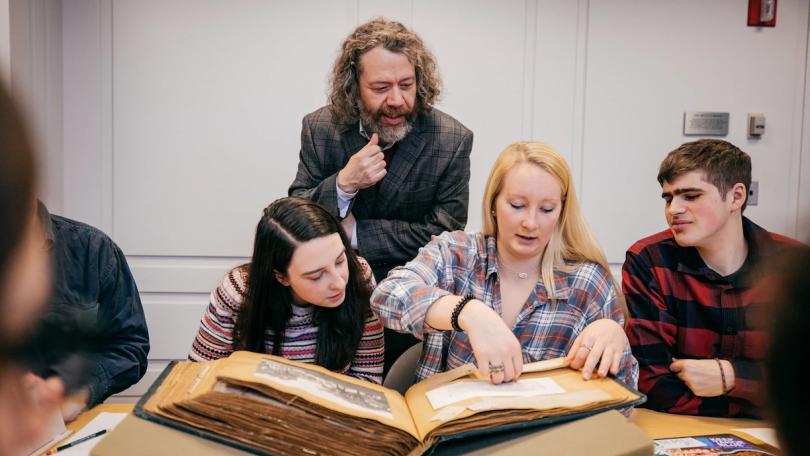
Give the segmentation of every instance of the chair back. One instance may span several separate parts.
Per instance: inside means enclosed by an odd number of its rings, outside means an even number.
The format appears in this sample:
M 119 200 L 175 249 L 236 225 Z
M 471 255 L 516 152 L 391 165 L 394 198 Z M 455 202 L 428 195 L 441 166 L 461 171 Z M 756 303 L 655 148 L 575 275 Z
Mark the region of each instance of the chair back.
M 383 382 L 383 386 L 396 390 L 402 394 L 414 383 L 416 367 L 421 356 L 422 348 L 422 343 L 420 342 L 402 353 L 396 360 L 391 367 Z

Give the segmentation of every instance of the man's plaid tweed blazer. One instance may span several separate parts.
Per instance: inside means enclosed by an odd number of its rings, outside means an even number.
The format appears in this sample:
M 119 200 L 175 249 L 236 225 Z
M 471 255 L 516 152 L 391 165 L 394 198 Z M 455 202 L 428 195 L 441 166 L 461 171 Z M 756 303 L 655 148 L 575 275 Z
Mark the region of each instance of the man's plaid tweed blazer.
M 382 278 L 392 267 L 403 264 L 416 256 L 418 249 L 428 243 L 432 235 L 465 228 L 469 196 L 470 156 L 474 134 L 450 116 L 434 108 L 429 112 L 418 116 L 410 133 L 396 145 L 396 150 L 388 166 L 386 176 L 378 185 L 360 190 L 349 208 L 357 220 L 357 244 L 360 255 L 368 260 L 378 278 Z M 322 204 L 338 217 L 336 183 L 337 174 L 347 163 L 350 157 L 369 142 L 360 135 L 358 123 L 338 123 L 327 106 L 303 117 L 300 157 L 296 178 L 289 188 L 289 194 L 308 198 Z

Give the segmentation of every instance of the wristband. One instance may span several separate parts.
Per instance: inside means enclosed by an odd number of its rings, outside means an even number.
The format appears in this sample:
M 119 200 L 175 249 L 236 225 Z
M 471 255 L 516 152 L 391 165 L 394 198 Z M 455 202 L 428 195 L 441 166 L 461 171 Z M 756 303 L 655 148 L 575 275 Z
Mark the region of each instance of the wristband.
M 721 362 L 718 358 L 714 358 L 717 363 L 720 370 L 721 375 L 722 389 L 722 394 L 724 395 L 728 393 L 729 392 L 726 381 L 725 373 L 722 365 Z
M 459 326 L 458 322 L 458 318 L 462 310 L 467 303 L 474 299 L 474 297 L 472 294 L 468 294 L 461 299 L 456 305 L 451 315 L 451 325 L 454 331 L 463 332 L 463 329 Z

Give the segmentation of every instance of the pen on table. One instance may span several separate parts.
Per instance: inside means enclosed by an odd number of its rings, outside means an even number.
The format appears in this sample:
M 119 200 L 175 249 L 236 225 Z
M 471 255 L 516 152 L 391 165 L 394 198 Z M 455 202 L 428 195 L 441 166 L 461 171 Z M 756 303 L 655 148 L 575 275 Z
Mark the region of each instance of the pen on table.
M 70 442 L 48 451 L 45 455 L 51 455 L 69 448 L 89 440 L 100 436 L 106 433 L 108 429 L 102 429 L 102 430 Z

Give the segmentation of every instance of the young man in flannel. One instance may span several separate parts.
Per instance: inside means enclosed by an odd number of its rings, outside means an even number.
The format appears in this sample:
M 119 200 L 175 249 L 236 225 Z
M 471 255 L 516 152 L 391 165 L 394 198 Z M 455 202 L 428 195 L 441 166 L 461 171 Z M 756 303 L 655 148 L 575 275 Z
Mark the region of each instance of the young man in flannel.
M 640 240 L 629 248 L 623 268 L 623 287 L 630 315 L 626 329 L 633 352 L 639 363 L 639 390 L 648 396 L 646 407 L 671 413 L 719 416 L 757 416 L 761 384 L 761 360 L 765 349 L 762 319 L 751 289 L 761 274 L 758 267 L 761 261 L 794 242 L 786 238 L 769 232 L 743 216 L 751 180 L 751 161 L 749 156 L 734 145 L 721 140 L 705 139 L 684 144 L 671 152 L 660 165 L 658 177 L 665 205 L 665 215 L 669 229 Z

